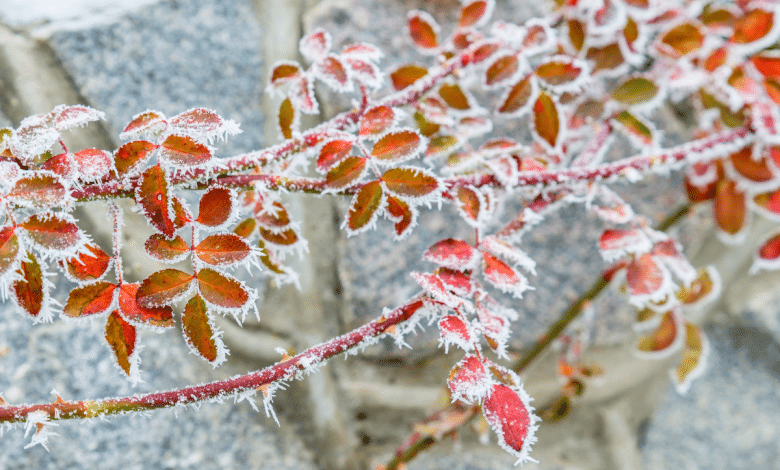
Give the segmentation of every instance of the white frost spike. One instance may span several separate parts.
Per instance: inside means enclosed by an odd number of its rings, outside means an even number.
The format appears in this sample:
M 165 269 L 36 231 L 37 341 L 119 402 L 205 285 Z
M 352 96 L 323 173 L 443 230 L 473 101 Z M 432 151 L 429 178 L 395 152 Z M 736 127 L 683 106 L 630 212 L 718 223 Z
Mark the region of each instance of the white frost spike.
M 2 160 L 0 163 L 0 189 L 4 192 L 8 190 L 14 184 L 21 174 L 21 171 L 18 164 L 12 161 Z
M 36 445 L 40 445 L 49 451 L 47 444 L 49 436 L 56 436 L 58 434 L 51 431 L 50 426 L 59 426 L 56 423 L 49 421 L 49 415 L 44 411 L 40 410 L 29 413 L 25 422 L 25 438 L 34 427 L 37 431 L 32 437 L 31 442 L 23 448 L 26 449 L 33 447 Z M 37 429 L 39 424 L 43 426 L 39 429 Z
M 467 300 L 454 295 L 449 292 L 441 280 L 437 276 L 427 273 L 412 272 L 411 275 L 421 286 L 428 293 L 437 301 L 451 308 L 458 308 L 461 304 L 469 311 L 473 311 L 473 304 Z
M 225 120 L 214 111 L 206 108 L 194 108 L 171 118 L 169 122 L 169 128 L 165 134 L 172 134 L 188 136 L 197 141 L 204 142 L 211 144 L 216 140 L 225 140 L 227 136 L 237 135 L 242 132 L 237 123 L 231 120 Z
M 535 267 L 536 265 L 535 261 L 531 258 L 523 251 L 492 235 L 484 237 L 480 243 L 480 247 L 497 256 L 501 256 L 511 261 L 514 265 L 519 266 L 531 274 L 536 275 Z

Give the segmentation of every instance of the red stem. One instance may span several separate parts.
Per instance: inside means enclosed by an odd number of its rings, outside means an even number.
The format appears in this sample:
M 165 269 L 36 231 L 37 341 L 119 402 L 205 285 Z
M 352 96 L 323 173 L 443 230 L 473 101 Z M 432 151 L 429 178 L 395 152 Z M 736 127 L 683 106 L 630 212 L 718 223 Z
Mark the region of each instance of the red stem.
M 364 340 L 380 335 L 390 327 L 408 319 L 425 303 L 421 298 L 417 298 L 383 316 L 348 333 L 311 348 L 285 361 L 255 372 L 234 378 L 186 388 L 137 396 L 89 401 L 60 401 L 43 404 L 11 406 L 0 406 L 0 422 L 24 422 L 30 413 L 43 411 L 52 420 L 83 418 L 92 418 L 97 416 L 156 409 L 188 404 L 243 392 L 282 380 L 289 380 L 305 368 L 300 361 L 305 358 L 307 363 L 311 365 L 320 363 L 326 359 L 344 352 L 358 345 Z

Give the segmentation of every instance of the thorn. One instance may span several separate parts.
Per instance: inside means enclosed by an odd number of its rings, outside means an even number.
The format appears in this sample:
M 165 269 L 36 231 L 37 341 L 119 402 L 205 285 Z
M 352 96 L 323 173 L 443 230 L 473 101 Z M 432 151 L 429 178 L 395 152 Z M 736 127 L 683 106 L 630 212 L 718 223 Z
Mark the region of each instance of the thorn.
M 36 434 L 41 432 L 40 431 L 44 428 L 44 424 L 42 423 L 36 423 L 36 424 L 37 429 Z
M 0 397 L 0 406 L 8 406 L 8 404 L 1 395 Z
M 57 399 L 52 403 L 56 404 L 66 404 L 66 402 L 58 395 L 57 394 Z

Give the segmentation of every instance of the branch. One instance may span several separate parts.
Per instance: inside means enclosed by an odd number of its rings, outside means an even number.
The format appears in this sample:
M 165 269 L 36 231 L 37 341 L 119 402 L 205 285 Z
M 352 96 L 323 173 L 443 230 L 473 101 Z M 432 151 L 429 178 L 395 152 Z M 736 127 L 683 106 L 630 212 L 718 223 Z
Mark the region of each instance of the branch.
M 348 333 L 311 348 L 287 360 L 261 370 L 234 378 L 186 388 L 137 396 L 87 401 L 63 401 L 59 399 L 53 403 L 30 405 L 0 406 L 0 422 L 25 422 L 31 412 L 45 412 L 51 420 L 77 419 L 164 408 L 193 403 L 248 391 L 282 380 L 289 380 L 297 374 L 331 357 L 344 352 L 358 345 L 365 340 L 382 334 L 390 327 L 409 319 L 425 302 L 419 297 L 387 314 Z
M 598 296 L 609 283 L 604 277 L 600 276 L 598 280 L 570 306 L 531 349 L 526 352 L 523 356 L 512 368 L 518 374 L 522 373 L 565 329 L 580 313 L 584 305 Z M 386 470 L 396 470 L 420 453 L 437 442 L 433 436 L 425 435 L 415 432 L 397 449 L 395 457 L 386 465 Z M 458 401 L 450 404 L 426 418 L 423 424 L 439 420 L 444 416 L 459 412 L 461 413 L 460 426 L 451 429 L 444 433 L 442 438 L 457 431 L 459 427 L 469 422 L 476 416 L 480 409 L 478 405 L 466 407 Z M 668 214 L 655 228 L 660 231 L 666 231 L 688 213 L 691 207 L 690 203 L 679 206 L 675 211 Z

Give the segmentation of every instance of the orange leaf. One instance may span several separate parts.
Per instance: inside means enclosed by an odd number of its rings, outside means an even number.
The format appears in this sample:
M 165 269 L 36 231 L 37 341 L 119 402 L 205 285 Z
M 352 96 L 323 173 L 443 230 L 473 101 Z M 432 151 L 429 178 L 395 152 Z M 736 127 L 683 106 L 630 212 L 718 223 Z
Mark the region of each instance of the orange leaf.
M 150 131 L 162 130 L 166 127 L 166 122 L 163 114 L 155 111 L 148 111 L 134 116 L 130 123 L 129 122 L 120 135 L 120 138 L 125 138 L 130 136 L 137 135 L 143 132 Z
M 439 89 L 439 94 L 442 98 L 451 108 L 459 110 L 466 110 L 470 109 L 469 100 L 459 85 L 455 84 L 443 84 Z
M 253 233 L 255 228 L 257 224 L 256 219 L 248 218 L 239 223 L 234 230 L 235 234 L 243 238 L 247 238 Z
M 151 142 L 141 140 L 128 142 L 115 151 L 114 160 L 114 165 L 120 177 L 137 170 L 150 158 L 152 152 L 159 147 Z
M 411 64 L 400 67 L 390 74 L 392 83 L 395 90 L 401 90 L 409 86 L 427 74 L 428 70 L 424 67 L 412 64 Z
M 381 178 L 389 191 L 399 196 L 413 197 L 412 198 L 425 196 L 437 190 L 440 186 L 438 181 L 435 177 L 415 168 L 394 168 L 385 172 Z
M 703 372 L 706 361 L 708 350 L 708 344 L 706 338 L 701 330 L 694 324 L 687 322 L 685 324 L 685 344 L 680 362 L 673 374 L 674 383 L 678 391 L 683 394 L 689 390 L 692 381 Z
M 760 182 L 770 181 L 774 176 L 768 165 L 767 161 L 763 158 L 759 161 L 752 159 L 752 146 L 746 146 L 741 150 L 730 155 L 730 159 L 736 171 L 741 175 L 753 181 Z
M 18 226 L 25 229 L 29 238 L 37 245 L 45 249 L 64 250 L 76 246 L 81 239 L 81 234 L 77 226 L 66 219 L 54 214 L 34 214 Z
M 626 280 L 631 295 L 647 295 L 652 294 L 660 289 L 663 285 L 666 274 L 658 265 L 655 261 L 653 256 L 649 254 L 644 254 L 635 258 L 627 265 Z
M 348 156 L 352 149 L 354 143 L 350 140 L 337 139 L 326 143 L 322 148 L 317 161 L 317 170 L 324 172 L 329 170 Z
M 229 278 L 218 272 L 211 269 L 203 269 L 197 272 L 197 276 L 199 291 L 205 301 L 216 306 L 226 308 L 241 308 L 248 302 L 249 295 L 240 283 L 236 279 Z
M 102 313 L 107 311 L 111 306 L 113 301 L 116 285 L 109 282 L 102 281 L 74 289 L 70 293 L 66 304 L 63 309 L 63 314 L 74 318 Z
M 412 211 L 407 203 L 402 200 L 392 196 L 388 196 L 388 205 L 387 209 L 391 217 L 395 223 L 394 227 L 398 237 L 404 237 L 408 232 L 406 231 L 413 226 L 415 215 Z
M 300 66 L 296 63 L 281 63 L 273 68 L 270 78 L 270 84 L 274 87 L 278 87 L 287 82 L 300 77 L 302 73 Z
M 136 299 L 137 303 L 140 307 L 147 308 L 161 307 L 173 303 L 186 294 L 194 277 L 193 275 L 174 269 L 165 269 L 154 273 L 142 281 L 136 293 Z
M 105 337 L 115 356 L 120 367 L 124 370 L 127 375 L 130 375 L 130 358 L 135 350 L 137 337 L 135 327 L 124 320 L 116 310 L 110 314 L 106 324 L 105 333 Z
M 168 208 L 169 203 L 168 184 L 165 172 L 159 164 L 147 169 L 141 176 L 136 192 L 136 201 L 140 204 L 147 219 L 152 226 L 164 234 L 168 237 L 172 237 L 175 230 L 173 221 L 170 216 Z
M 161 144 L 162 149 L 159 155 L 174 164 L 185 166 L 192 166 L 204 163 L 211 159 L 211 151 L 204 145 L 187 136 L 171 135 Z
M 7 194 L 12 202 L 21 206 L 30 208 L 41 207 L 50 207 L 60 205 L 63 201 L 66 195 L 65 189 L 61 181 L 60 177 L 47 174 L 32 174 L 34 175 L 24 177 L 16 181 L 16 182 Z
M 486 83 L 489 87 L 495 85 L 509 79 L 515 75 L 519 68 L 519 61 L 515 55 L 504 55 L 492 63 L 486 72 Z
M 286 98 L 280 106 L 278 117 L 279 124 L 282 134 L 285 139 L 292 139 L 293 126 L 295 121 L 295 110 L 289 98 Z
M 755 9 L 746 14 L 744 17 L 738 19 L 734 28 L 734 33 L 731 40 L 736 43 L 741 44 L 753 42 L 766 36 L 772 29 L 774 21 L 774 13 L 770 11 L 766 11 L 759 9 Z
M 679 333 L 678 329 L 678 325 L 673 312 L 670 311 L 665 313 L 658 327 L 654 331 L 640 339 L 637 345 L 639 351 L 646 352 L 658 352 L 666 350 L 674 345 Z
M 206 304 L 200 296 L 196 295 L 189 300 L 182 315 L 182 327 L 186 342 L 194 350 L 202 357 L 210 362 L 216 361 L 218 357 L 218 350 L 216 342 L 214 338 L 214 331 L 207 310 Z
M 173 311 L 170 306 L 147 308 L 140 307 L 137 303 L 136 299 L 139 286 L 136 282 L 132 284 L 121 284 L 119 292 L 118 301 L 121 313 L 126 320 L 143 325 L 158 327 L 169 328 L 174 326 Z
M 109 265 L 111 258 L 101 249 L 95 245 L 87 244 L 86 247 L 91 254 L 83 253 L 79 253 L 78 256 L 70 258 L 65 261 L 67 271 L 70 276 L 80 281 L 90 281 L 100 278 L 106 271 Z
M 419 134 L 411 130 L 402 130 L 387 134 L 377 141 L 372 150 L 371 156 L 385 162 L 398 162 L 413 158 L 420 152 L 423 142 Z
M 751 60 L 758 71 L 766 77 L 780 78 L 780 57 L 764 55 L 758 55 L 751 58 Z
M 216 234 L 208 237 L 199 243 L 194 249 L 197 257 L 208 264 L 215 265 L 228 265 L 236 263 L 246 258 L 250 252 L 249 246 L 238 236 L 234 234 Z
M 570 60 L 552 60 L 538 66 L 535 72 L 538 77 L 544 82 L 552 86 L 558 86 L 575 81 L 581 76 L 583 69 Z
M 408 19 L 408 26 L 410 35 L 414 43 L 419 47 L 423 49 L 434 49 L 438 47 L 438 41 L 437 34 L 438 26 L 430 15 L 420 11 L 410 12 Z
M 199 204 L 199 214 L 196 221 L 203 225 L 214 227 L 219 226 L 228 220 L 232 212 L 233 202 L 231 192 L 227 188 L 221 187 L 212 187 L 202 195 Z
M 557 142 L 560 131 L 560 122 L 557 108 L 553 100 L 544 90 L 540 94 L 535 103 L 533 108 L 534 116 L 534 127 L 539 136 L 552 147 L 555 147 Z
M 458 27 L 463 28 L 471 26 L 477 26 L 481 24 L 489 17 L 491 8 L 488 6 L 493 5 L 486 0 L 477 0 L 463 5 L 460 11 L 460 15 L 458 23 Z
M 379 181 L 371 181 L 363 186 L 357 194 L 353 197 L 347 217 L 347 227 L 352 231 L 357 231 L 363 228 L 370 226 L 371 222 L 375 220 L 378 210 L 382 204 L 384 197 L 381 185 Z
M 589 60 L 593 63 L 593 73 L 603 70 L 609 70 L 614 69 L 624 63 L 624 59 L 619 46 L 615 43 L 599 48 L 592 47 L 588 49 L 586 57 Z
M 0 276 L 4 275 L 11 267 L 19 254 L 19 241 L 15 231 L 14 227 L 4 227 L 0 229 Z
M 262 238 L 269 242 L 277 245 L 288 246 L 298 242 L 298 237 L 294 230 L 290 229 L 280 232 L 273 231 L 260 226 L 259 232 Z
M 746 198 L 744 193 L 737 189 L 735 182 L 728 180 L 722 180 L 717 185 L 713 208 L 715 220 L 719 228 L 728 234 L 733 235 L 739 232 L 745 226 L 747 215 Z
M 360 178 L 365 167 L 367 159 L 353 156 L 348 158 L 327 173 L 326 180 L 327 186 L 334 189 L 340 189 L 348 186 Z
M 171 262 L 177 262 L 182 260 L 188 256 L 190 249 L 188 245 L 180 235 L 173 239 L 168 239 L 160 234 L 154 234 L 146 240 L 144 247 L 149 256 L 160 261 Z
M 511 87 L 508 90 L 498 110 L 501 113 L 515 113 L 523 109 L 529 102 L 534 95 L 535 89 L 532 75 L 529 75 Z
M 272 204 L 271 210 L 264 210 L 264 204 L 257 204 L 254 211 L 257 222 L 262 226 L 271 229 L 277 229 L 285 227 L 290 223 L 289 215 L 283 205 L 279 201 L 274 201 Z
M 377 106 L 367 110 L 361 117 L 359 123 L 359 135 L 362 137 L 378 137 L 389 129 L 395 121 L 395 113 L 392 108 L 385 106 Z
M 20 268 L 17 272 L 22 278 L 13 282 L 10 291 L 15 302 L 19 307 L 32 317 L 37 317 L 41 312 L 43 305 L 44 297 L 43 274 L 39 263 L 37 259 L 32 253 L 28 253 L 27 259 L 22 261 Z
M 704 36 L 699 27 L 691 23 L 683 23 L 664 33 L 661 39 L 661 43 L 667 47 L 662 48 L 662 51 L 673 57 L 680 57 L 695 51 L 701 48 L 704 42 Z

